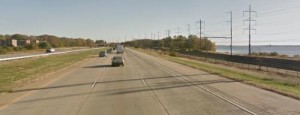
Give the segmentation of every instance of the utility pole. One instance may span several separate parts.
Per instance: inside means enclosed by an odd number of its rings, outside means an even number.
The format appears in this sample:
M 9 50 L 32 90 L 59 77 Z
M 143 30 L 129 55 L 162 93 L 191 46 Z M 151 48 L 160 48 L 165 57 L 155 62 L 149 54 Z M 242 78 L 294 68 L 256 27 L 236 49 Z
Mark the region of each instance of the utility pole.
M 153 40 L 153 33 L 151 33 L 151 40 Z
M 176 28 L 177 32 L 177 36 L 179 36 L 180 32 L 180 27 L 179 26 Z
M 188 26 L 187 32 L 188 30 L 188 36 L 190 36 L 190 24 L 186 25 Z
M 126 43 L 127 36 L 125 34 L 125 38 L 123 39 L 125 39 L 124 43 Z
M 249 15 L 248 19 L 247 19 L 243 21 L 248 21 L 249 23 L 248 27 L 249 25 L 249 27 L 245 29 L 248 29 L 249 33 L 248 31 L 249 35 L 249 50 L 248 55 L 251 55 L 251 31 L 254 30 L 256 30 L 251 27 L 252 26 L 251 23 L 252 21 L 256 21 L 257 20 L 253 20 L 252 17 L 252 13 L 256 13 L 256 11 L 252 11 L 251 6 L 250 4 L 249 6 L 249 10 L 248 11 L 244 11 L 243 14 L 244 16 L 244 13 L 248 13 Z
M 230 40 L 231 38 L 230 47 L 230 53 L 232 57 L 232 52 L 233 46 L 232 45 L 233 31 L 233 24 L 232 11 L 228 12 L 226 12 L 230 14 L 230 21 L 226 21 L 230 23 Z
M 205 24 L 205 22 L 200 19 L 199 21 L 196 21 L 196 27 L 199 22 L 199 35 L 200 41 L 200 45 L 199 46 L 201 51 L 201 47 L 202 33 L 202 24 Z
M 166 38 L 169 37 L 170 37 L 170 30 L 169 29 L 165 30 L 166 32 Z

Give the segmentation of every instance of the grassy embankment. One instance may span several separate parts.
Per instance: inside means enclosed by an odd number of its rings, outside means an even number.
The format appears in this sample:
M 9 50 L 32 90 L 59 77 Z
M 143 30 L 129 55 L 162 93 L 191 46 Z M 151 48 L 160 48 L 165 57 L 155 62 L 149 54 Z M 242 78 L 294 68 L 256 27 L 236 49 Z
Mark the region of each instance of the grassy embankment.
M 83 60 L 86 58 L 91 57 L 98 54 L 99 50 L 98 48 L 97 50 L 91 50 L 73 53 L 70 53 L 58 55 L 53 55 L 45 57 L 41 57 L 33 58 L 18 60 L 4 62 L 0 62 L 0 93 L 3 92 L 8 92 L 15 88 L 17 84 L 20 85 L 21 80 L 32 80 L 42 76 L 47 73 L 53 72 L 61 69 Z M 100 50 L 105 50 L 105 48 L 101 48 Z
M 7 49 L 2 48 L 4 47 L 0 47 L 0 55 L 10 54 L 14 54 L 27 53 L 38 53 L 45 52 L 45 49 L 30 49 L 30 50 L 23 48 L 24 49 L 19 49 L 17 50 L 13 48 L 9 48 L 9 50 Z M 71 50 L 75 50 L 85 48 L 89 48 L 87 47 L 61 47 L 59 48 L 55 48 L 57 52 L 58 51 L 66 51 L 63 49 Z
M 284 81 L 276 79 L 272 79 L 273 76 L 267 76 L 267 74 L 262 74 L 255 72 L 251 72 L 246 70 L 225 66 L 221 66 L 217 64 L 214 64 L 195 60 L 179 57 L 170 56 L 165 54 L 163 54 L 156 52 L 147 50 L 139 49 L 141 51 L 145 52 L 149 54 L 158 56 L 171 61 L 184 65 L 192 67 L 197 69 L 206 71 L 210 73 L 217 73 L 221 76 L 239 81 L 243 83 L 248 84 L 264 89 L 271 91 L 294 98 L 299 100 L 300 98 L 300 84 L 298 83 L 294 83 L 286 81 Z

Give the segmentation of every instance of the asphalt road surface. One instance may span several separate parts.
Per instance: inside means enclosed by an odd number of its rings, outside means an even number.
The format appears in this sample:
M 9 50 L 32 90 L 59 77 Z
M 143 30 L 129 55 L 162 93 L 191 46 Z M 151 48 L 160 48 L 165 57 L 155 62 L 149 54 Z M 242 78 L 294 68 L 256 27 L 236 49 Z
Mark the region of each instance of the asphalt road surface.
M 221 77 L 213 73 L 209 73 L 194 69 L 159 58 L 129 49 L 126 49 L 125 54 L 118 54 L 125 57 L 125 67 L 110 67 L 111 57 L 117 54 L 111 54 L 107 57 L 101 58 L 95 57 L 66 73 L 59 79 L 45 87 L 39 88 L 23 89 L 15 92 L 26 92 L 29 94 L 21 98 L 17 101 L 4 107 L 0 111 L 0 115 L 205 115 L 218 114 L 223 115 L 227 114 L 231 115 L 256 114 L 296 114 L 300 114 L 300 101 L 295 100 L 278 94 L 260 89 Z

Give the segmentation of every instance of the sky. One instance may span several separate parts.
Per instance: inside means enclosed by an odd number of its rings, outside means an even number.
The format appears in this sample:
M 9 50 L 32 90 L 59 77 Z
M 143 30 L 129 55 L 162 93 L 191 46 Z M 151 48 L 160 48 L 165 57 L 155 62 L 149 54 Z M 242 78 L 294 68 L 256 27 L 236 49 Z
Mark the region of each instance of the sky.
M 89 38 L 96 40 L 105 40 L 109 42 L 121 42 L 127 40 L 147 38 L 157 39 L 161 39 L 166 36 L 166 30 L 170 30 L 171 37 L 178 34 L 188 36 L 188 23 L 190 26 L 190 33 L 199 35 L 199 26 L 196 25 L 196 21 L 202 20 L 204 23 L 202 27 L 202 36 L 211 37 L 230 37 L 230 23 L 228 23 L 230 16 L 227 12 L 233 11 L 233 45 L 248 45 L 248 30 L 243 31 L 248 26 L 248 22 L 244 21 L 248 18 L 248 14 L 242 12 L 249 10 L 249 4 L 254 12 L 252 18 L 257 21 L 252 23 L 252 28 L 257 30 L 252 32 L 251 44 L 256 45 L 300 45 L 300 0 L 0 0 L 0 34 L 12 34 L 41 35 L 45 34 L 54 35 L 62 37 Z M 230 45 L 230 39 L 223 39 L 209 38 L 218 45 Z

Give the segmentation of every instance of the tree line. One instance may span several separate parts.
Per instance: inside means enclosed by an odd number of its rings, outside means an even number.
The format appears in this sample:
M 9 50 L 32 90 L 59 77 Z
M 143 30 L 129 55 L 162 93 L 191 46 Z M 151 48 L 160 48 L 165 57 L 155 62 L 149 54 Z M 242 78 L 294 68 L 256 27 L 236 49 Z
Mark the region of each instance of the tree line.
M 52 35 L 41 35 L 37 36 L 29 35 L 31 36 L 20 34 L 15 34 L 11 35 L 0 35 L 0 42 L 2 42 L 2 47 L 1 45 L 0 48 L 0 53 L 3 53 L 11 51 L 27 50 L 38 49 L 44 49 L 52 47 L 54 48 L 65 47 L 94 47 L 95 45 L 95 41 L 90 39 L 78 38 L 59 37 Z M 13 47 L 13 46 L 8 44 L 7 43 L 12 40 L 28 40 L 32 41 L 28 44 L 27 44 L 24 46 Z M 7 44 L 3 44 L 4 42 Z
M 165 49 L 170 51 L 179 50 L 186 50 L 190 51 L 193 50 L 204 51 L 208 51 L 215 52 L 216 50 L 216 44 L 206 38 L 201 38 L 201 39 L 195 35 L 190 35 L 187 37 L 180 35 L 179 36 L 167 37 L 159 40 L 147 39 L 138 39 L 130 41 L 125 42 L 125 46 L 126 45 L 138 48 L 146 48 Z

